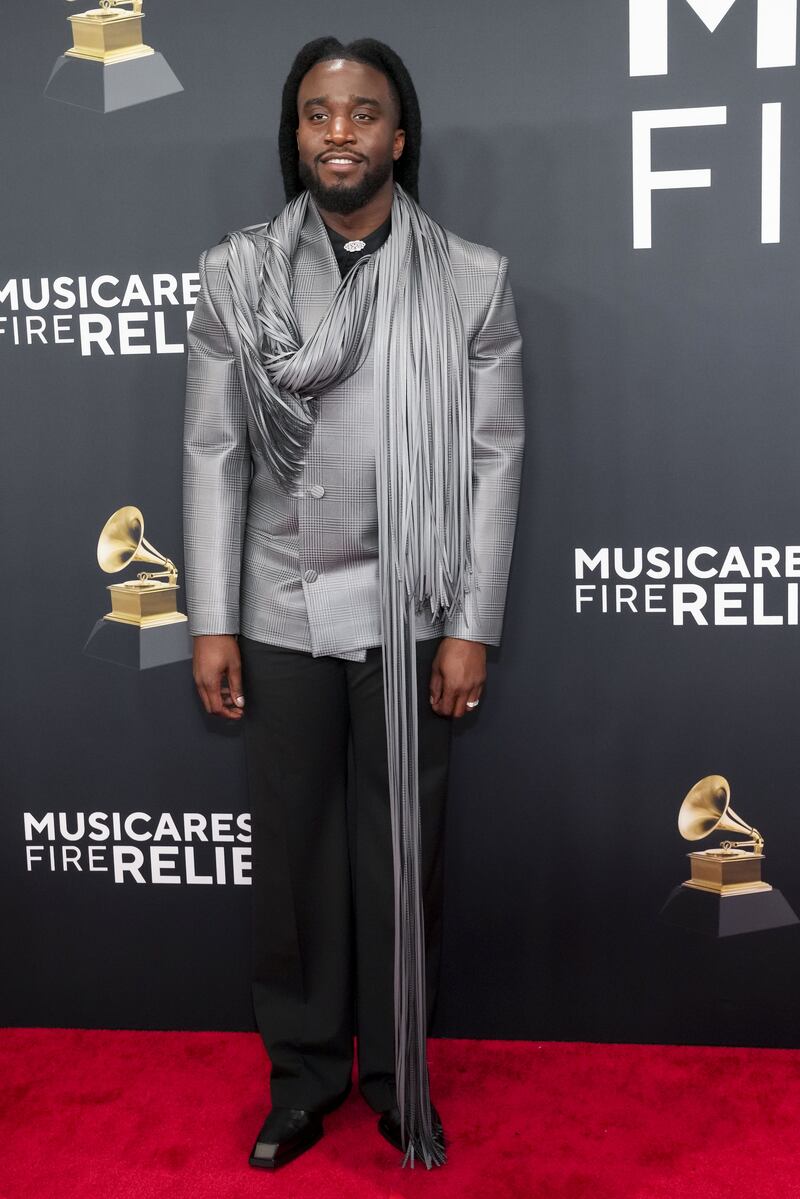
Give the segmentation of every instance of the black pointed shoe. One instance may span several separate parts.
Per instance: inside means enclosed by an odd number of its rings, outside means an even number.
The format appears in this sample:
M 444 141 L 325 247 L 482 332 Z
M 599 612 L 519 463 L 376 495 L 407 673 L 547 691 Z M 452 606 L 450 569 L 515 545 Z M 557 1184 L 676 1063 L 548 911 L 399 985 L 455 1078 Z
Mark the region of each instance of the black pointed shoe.
M 324 1135 L 322 1115 L 330 1113 L 343 1104 L 349 1095 L 352 1084 L 351 1078 L 342 1092 L 317 1110 L 310 1110 L 273 1106 L 262 1127 L 249 1159 L 249 1165 L 273 1170 L 291 1161 L 310 1148 Z
M 289 1108 L 273 1107 L 264 1122 L 250 1156 L 249 1165 L 260 1168 L 275 1169 L 293 1160 L 318 1142 L 323 1135 L 323 1121 L 321 1112 Z
M 399 1108 L 395 1105 L 381 1113 L 377 1123 L 378 1130 L 385 1139 L 398 1150 L 403 1153 L 403 1146 L 401 1138 L 401 1121 Z M 442 1145 L 446 1148 L 446 1143 L 440 1117 L 435 1107 L 431 1103 L 432 1130 L 435 1138 L 441 1141 Z

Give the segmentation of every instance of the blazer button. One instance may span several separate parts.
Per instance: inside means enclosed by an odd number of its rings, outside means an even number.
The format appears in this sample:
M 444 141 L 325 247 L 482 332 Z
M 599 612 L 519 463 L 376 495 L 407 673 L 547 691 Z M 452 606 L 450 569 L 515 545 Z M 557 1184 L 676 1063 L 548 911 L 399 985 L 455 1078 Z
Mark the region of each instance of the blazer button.
M 310 486 L 308 489 L 310 495 L 315 498 L 321 498 L 325 493 L 325 487 L 318 483 Z
M 307 582 L 312 582 L 316 580 L 318 576 L 317 571 L 311 569 L 307 569 L 303 575 L 303 579 Z

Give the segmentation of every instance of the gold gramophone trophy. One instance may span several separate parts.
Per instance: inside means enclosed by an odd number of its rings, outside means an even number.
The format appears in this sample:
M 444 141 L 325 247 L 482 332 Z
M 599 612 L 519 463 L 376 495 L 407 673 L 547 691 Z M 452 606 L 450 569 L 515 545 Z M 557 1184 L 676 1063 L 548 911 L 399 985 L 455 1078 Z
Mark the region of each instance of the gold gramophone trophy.
M 133 563 L 148 563 L 162 567 L 157 571 L 140 571 L 137 577 L 108 585 L 112 608 L 96 625 L 84 649 L 91 655 L 141 669 L 191 657 L 191 646 L 186 615 L 177 609 L 178 571 L 173 562 L 154 547 L 144 536 L 144 519 L 139 507 L 128 505 L 116 510 L 103 526 L 97 545 L 97 562 L 105 573 L 117 573 Z
M 99 0 L 99 7 L 68 16 L 71 27 L 73 44 L 57 61 L 45 90 L 46 96 L 79 106 L 106 112 L 141 103 L 183 90 L 179 82 L 161 55 L 143 41 L 143 0 Z
M 163 570 L 156 572 L 139 572 L 137 578 L 108 586 L 112 601 L 112 609 L 103 619 L 144 627 L 153 627 L 187 620 L 187 616 L 177 611 L 178 571 L 174 564 L 151 545 L 144 537 L 144 517 L 136 506 L 126 506 L 115 511 L 105 524 L 98 540 L 97 553 L 98 564 L 107 573 L 116 573 L 134 562 L 145 562 L 162 566 Z
M 681 885 L 724 895 L 751 893 L 773 889 L 760 877 L 764 858 L 764 841 L 759 832 L 739 817 L 730 807 L 730 786 L 722 775 L 709 775 L 698 782 L 687 794 L 679 811 L 678 822 L 679 831 L 686 841 L 701 840 L 715 832 L 732 832 L 747 839 L 734 842 L 725 839 L 719 847 L 689 853 L 692 876 Z
M 668 922 L 721 937 L 797 923 L 798 919 L 781 893 L 763 880 L 764 840 L 760 833 L 730 808 L 731 791 L 728 781 L 722 775 L 708 775 L 694 785 L 683 800 L 678 817 L 678 828 L 683 838 L 694 843 L 714 833 L 732 832 L 742 839 L 722 841 L 719 846 L 690 852 L 691 876 L 673 890 L 662 910 L 662 917 Z

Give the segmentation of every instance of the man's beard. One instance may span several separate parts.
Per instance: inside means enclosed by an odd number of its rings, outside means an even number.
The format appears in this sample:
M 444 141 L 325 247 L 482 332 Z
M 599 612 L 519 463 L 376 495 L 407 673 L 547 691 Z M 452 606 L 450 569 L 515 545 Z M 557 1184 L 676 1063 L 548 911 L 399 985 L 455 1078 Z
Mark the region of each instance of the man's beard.
M 359 183 L 349 186 L 345 183 L 329 186 L 322 184 L 316 171 L 301 160 L 298 163 L 298 171 L 301 183 L 306 187 L 320 208 L 330 212 L 341 214 L 349 214 L 364 206 L 380 189 L 392 173 L 393 167 L 393 159 L 389 157 L 372 169 L 366 169 Z

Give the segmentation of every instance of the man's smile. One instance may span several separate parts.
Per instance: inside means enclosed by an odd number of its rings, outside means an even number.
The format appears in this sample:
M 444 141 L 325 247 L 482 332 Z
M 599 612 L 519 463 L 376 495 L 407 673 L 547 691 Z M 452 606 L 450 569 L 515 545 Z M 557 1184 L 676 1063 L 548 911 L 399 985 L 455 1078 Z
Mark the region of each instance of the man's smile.
M 347 153 L 337 153 L 329 152 L 320 158 L 320 163 L 329 168 L 336 174 L 345 174 L 352 170 L 363 161 L 363 159 Z

